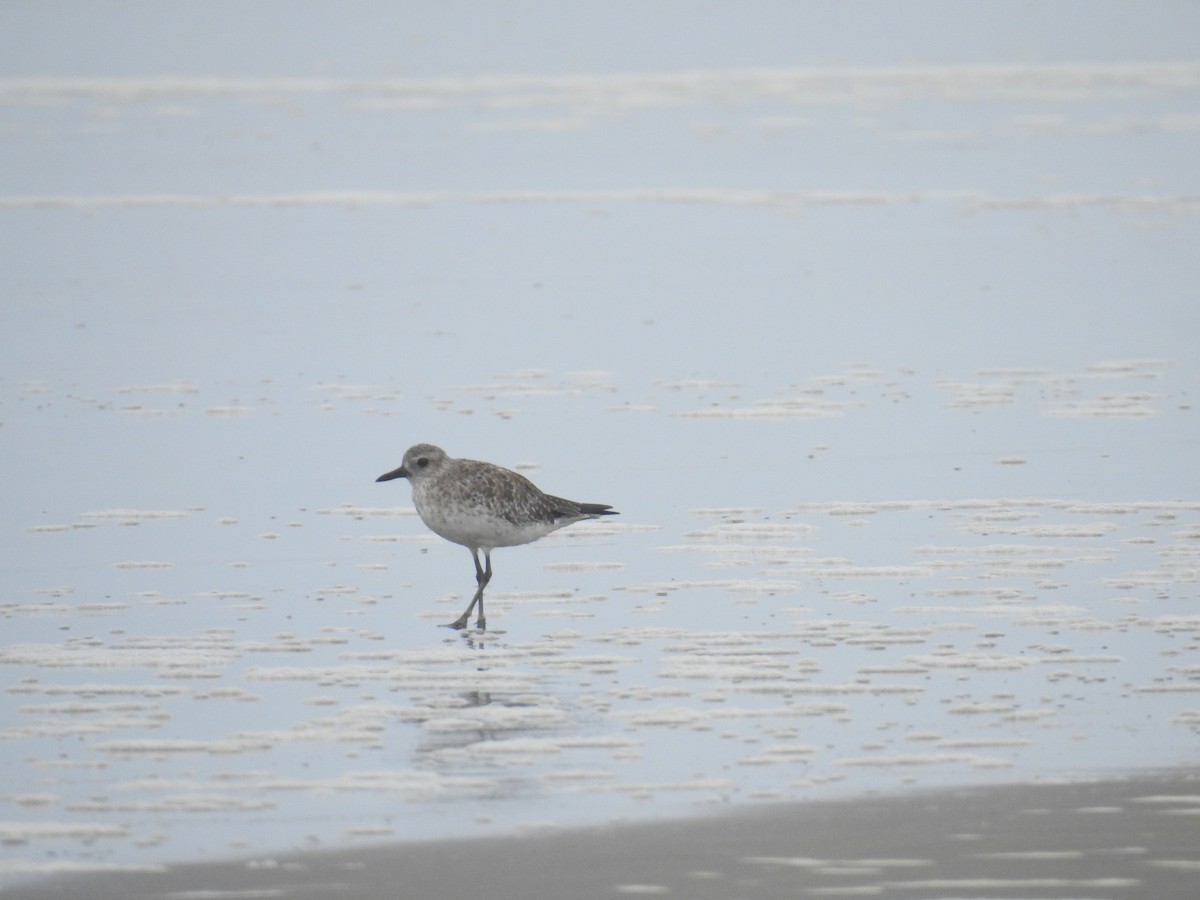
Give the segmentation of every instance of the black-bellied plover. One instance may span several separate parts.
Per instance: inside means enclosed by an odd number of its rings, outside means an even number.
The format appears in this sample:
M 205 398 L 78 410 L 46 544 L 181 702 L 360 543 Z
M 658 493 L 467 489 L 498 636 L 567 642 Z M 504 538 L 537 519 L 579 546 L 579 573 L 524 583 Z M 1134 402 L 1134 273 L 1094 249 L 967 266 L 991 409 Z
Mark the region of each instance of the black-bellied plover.
M 490 555 L 492 549 L 531 543 L 556 530 L 582 520 L 617 514 L 609 505 L 581 503 L 545 494 L 521 474 L 486 462 L 450 458 L 441 448 L 428 444 L 418 444 L 406 450 L 401 467 L 379 476 L 377 483 L 398 478 L 409 478 L 416 510 L 427 527 L 441 537 L 470 549 L 475 566 L 477 589 L 467 609 L 449 627 L 464 628 L 475 605 L 480 606 L 476 626 L 486 628 L 482 597 L 492 575 Z M 485 566 L 480 565 L 479 552 L 483 551 Z

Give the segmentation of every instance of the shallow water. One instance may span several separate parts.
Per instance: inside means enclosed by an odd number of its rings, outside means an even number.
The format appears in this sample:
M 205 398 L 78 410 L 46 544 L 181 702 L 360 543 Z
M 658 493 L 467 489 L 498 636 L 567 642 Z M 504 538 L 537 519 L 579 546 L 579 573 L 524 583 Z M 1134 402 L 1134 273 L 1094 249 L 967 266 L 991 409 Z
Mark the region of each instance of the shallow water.
M 648 56 L 589 70 L 440 56 L 440 67 L 320 72 L 311 34 L 304 66 L 187 50 L 174 70 L 108 55 L 87 67 L 50 51 L 0 79 L 0 222 L 5 250 L 0 422 L 7 470 L 2 586 L 3 874 L 16 875 L 419 837 L 646 817 L 737 804 L 955 784 L 1053 780 L 1196 761 L 1200 545 L 1194 298 L 1200 65 L 1147 52 L 1148 33 L 1183 31 L 1165 18 L 1126 28 L 1131 56 L 1098 44 L 1072 58 L 1013 56 L 1009 30 L 951 62 L 910 34 L 908 59 L 882 58 L 864 42 L 837 63 L 768 51 L 652 67 Z M 496 555 L 486 634 L 445 631 L 474 588 L 468 553 L 430 536 L 413 513 L 406 486 L 373 484 L 416 441 L 522 469 L 546 490 L 623 512 Z

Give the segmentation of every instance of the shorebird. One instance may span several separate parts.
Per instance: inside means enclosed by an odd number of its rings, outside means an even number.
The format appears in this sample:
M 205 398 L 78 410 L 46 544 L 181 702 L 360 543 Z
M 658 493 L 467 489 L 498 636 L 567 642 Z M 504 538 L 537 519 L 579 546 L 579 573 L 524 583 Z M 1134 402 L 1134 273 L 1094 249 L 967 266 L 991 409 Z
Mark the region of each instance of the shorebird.
M 577 502 L 546 494 L 521 474 L 486 462 L 449 457 L 442 449 L 430 444 L 416 444 L 405 452 L 401 466 L 376 478 L 377 483 L 405 477 L 410 480 L 414 505 L 424 524 L 436 534 L 471 551 L 476 573 L 477 590 L 464 613 L 447 627 L 464 629 L 476 603 L 479 608 L 476 628 L 486 629 L 482 595 L 492 576 L 491 550 L 533 542 L 556 530 L 582 520 L 619 514 L 608 505 Z M 481 566 L 479 552 L 483 552 L 485 565 Z

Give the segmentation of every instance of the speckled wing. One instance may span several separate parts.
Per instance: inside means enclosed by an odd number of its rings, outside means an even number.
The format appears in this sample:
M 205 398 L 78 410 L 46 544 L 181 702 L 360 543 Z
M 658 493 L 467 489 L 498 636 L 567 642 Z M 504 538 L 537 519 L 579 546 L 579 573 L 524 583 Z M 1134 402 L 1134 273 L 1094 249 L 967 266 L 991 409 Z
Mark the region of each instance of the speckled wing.
M 538 523 L 552 524 L 559 517 L 551 500 L 526 478 L 518 473 L 488 463 L 472 460 L 456 460 L 452 476 L 467 504 L 486 513 L 490 517 L 507 521 L 517 525 L 528 525 Z

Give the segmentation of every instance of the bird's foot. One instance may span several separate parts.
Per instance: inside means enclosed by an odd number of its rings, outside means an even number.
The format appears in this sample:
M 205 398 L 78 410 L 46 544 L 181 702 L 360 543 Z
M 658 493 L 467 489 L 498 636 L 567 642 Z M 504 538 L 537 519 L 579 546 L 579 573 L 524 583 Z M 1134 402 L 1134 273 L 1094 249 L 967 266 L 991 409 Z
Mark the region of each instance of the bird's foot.
M 468 623 L 468 617 L 464 614 L 463 616 L 451 623 L 446 623 L 443 627 L 453 628 L 459 630 L 466 628 Z

